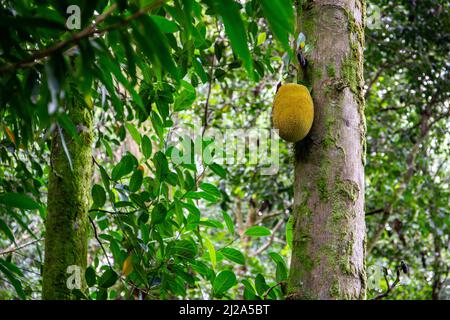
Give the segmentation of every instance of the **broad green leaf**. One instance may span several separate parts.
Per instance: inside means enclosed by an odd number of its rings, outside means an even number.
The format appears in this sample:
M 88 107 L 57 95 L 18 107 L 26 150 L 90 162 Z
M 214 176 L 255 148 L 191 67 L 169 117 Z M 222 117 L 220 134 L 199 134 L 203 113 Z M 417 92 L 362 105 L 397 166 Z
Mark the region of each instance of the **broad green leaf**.
M 210 259 L 213 269 L 215 269 L 216 265 L 216 251 L 213 244 L 212 243 L 207 237 L 203 237 L 203 239 L 205 243 L 205 245 L 208 250 Z
M 8 193 L 0 194 L 0 204 L 3 204 L 10 207 L 13 207 L 21 209 L 27 209 L 31 210 L 38 209 L 40 208 L 39 204 L 33 200 L 33 199 L 26 195 L 21 193 L 16 193 L 10 192 Z
M 108 71 L 112 73 L 117 80 L 124 85 L 124 86 L 130 94 L 134 101 L 141 110 L 145 111 L 144 106 L 142 100 L 139 95 L 134 88 L 123 74 L 120 68 L 120 64 L 112 60 L 112 57 L 105 55 L 100 55 L 100 63 L 104 72 Z
M 110 159 L 113 159 L 113 153 L 111 147 L 109 143 L 106 139 L 101 139 L 102 142 L 105 148 L 107 154 Z
M 259 226 L 254 226 L 252 227 L 251 227 L 244 232 L 244 235 L 255 237 L 260 237 L 269 236 L 272 234 L 271 230 L 265 227 Z
M 284 49 L 292 55 L 292 49 L 289 40 L 289 35 L 294 33 L 294 21 L 295 19 L 293 5 L 291 0 L 279 0 L 275 1 L 271 0 L 261 0 L 260 3 L 264 14 L 274 35 L 281 43 Z
M 105 191 L 103 187 L 97 184 L 94 184 L 94 185 L 91 192 L 94 203 L 94 206 L 99 208 L 100 207 L 104 206 L 104 205 L 106 201 L 106 195 Z
M 152 153 L 152 141 L 147 137 L 149 136 L 143 135 L 141 141 L 141 146 L 142 152 L 145 158 L 147 159 L 151 157 Z
M 179 257 L 181 258 L 190 259 L 194 259 L 196 256 L 198 251 L 196 245 L 192 242 L 188 240 L 177 240 L 172 248 L 172 250 L 174 255 Z
M 264 276 L 262 274 L 258 274 L 255 278 L 255 288 L 258 295 L 262 296 L 269 288 L 269 287 L 266 283 Z
M 276 281 L 278 282 L 283 281 L 287 279 L 288 271 L 286 264 L 282 256 L 275 252 L 270 252 L 269 255 L 274 261 L 276 264 Z
M 139 132 L 136 127 L 132 124 L 130 123 L 126 123 L 125 126 L 133 139 L 138 145 L 141 144 L 141 136 Z
M 213 282 L 213 289 L 215 294 L 217 295 L 221 295 L 236 284 L 236 278 L 235 274 L 231 271 L 227 270 L 224 270 L 219 273 L 215 278 Z
M 134 157 L 128 154 L 128 155 L 123 156 L 119 163 L 113 168 L 111 175 L 112 180 L 118 180 L 125 176 L 126 175 L 132 172 L 135 162 L 135 161 Z
M 259 34 L 257 40 L 257 46 L 261 45 L 262 44 L 266 41 L 266 34 L 267 33 L 263 32 Z
M 190 108 L 194 102 L 196 98 L 196 92 L 194 87 L 189 83 L 183 80 L 181 80 L 181 86 L 180 91 L 174 102 L 174 111 L 180 111 L 185 110 Z
M 104 288 L 108 288 L 114 285 L 118 279 L 119 278 L 117 273 L 113 270 L 112 269 L 108 269 L 102 274 L 98 281 L 98 283 L 99 287 Z
M 26 299 L 21 282 L 15 277 L 13 273 L 0 263 L 0 272 L 1 272 L 5 275 L 8 280 L 12 285 L 16 291 L 16 292 L 21 299 Z
M 231 235 L 234 235 L 235 232 L 234 227 L 234 223 L 231 217 L 224 211 L 222 211 L 222 214 L 227 227 Z
M 162 32 L 151 16 L 142 16 L 139 20 L 142 24 L 142 30 L 136 27 L 134 29 L 134 37 L 144 52 L 150 59 L 154 63 L 170 73 L 173 78 L 177 81 L 179 80 L 179 72 L 173 60 L 167 43 L 167 39 Z
M 5 220 L 0 219 L 0 230 L 2 230 L 9 239 L 14 243 L 15 241 L 14 235 L 8 226 L 4 221 Z
M 95 286 L 97 280 L 95 271 L 93 267 L 91 266 L 90 266 L 86 269 L 85 274 L 85 276 L 86 282 L 89 288 Z
M 165 18 L 161 16 L 153 15 L 151 17 L 158 27 L 163 33 L 173 33 L 178 31 L 179 30 L 177 25 L 176 23 Z
M 248 47 L 246 30 L 239 11 L 239 6 L 234 0 L 210 0 L 213 6 L 216 11 L 222 18 L 225 28 L 225 32 L 230 40 L 233 51 L 243 60 L 246 69 L 251 79 L 253 79 L 253 61 Z
M 221 222 L 214 219 L 203 219 L 199 221 L 199 225 L 202 225 L 215 228 L 222 229 L 224 228 L 222 223 Z
M 21 277 L 24 277 L 24 275 L 23 273 L 14 263 L 10 262 L 7 260 L 0 259 L 0 263 L 13 273 Z
M 209 167 L 211 170 L 222 178 L 225 179 L 227 175 L 227 171 L 221 166 L 215 163 L 213 163 L 209 165 Z
M 57 115 L 57 118 L 58 122 L 65 131 L 69 133 L 70 137 L 76 140 L 77 141 L 79 141 L 79 137 L 76 126 L 74 124 L 68 115 L 64 113 L 62 113 Z
M 130 179 L 129 188 L 130 192 L 134 192 L 138 191 L 142 184 L 143 180 L 143 174 L 142 170 L 138 169 L 136 170 L 135 170 Z
M 152 222 L 153 224 L 157 224 L 162 223 L 165 219 L 167 215 L 167 210 L 165 206 L 159 203 L 157 204 L 156 204 L 152 211 L 151 216 Z
M 256 294 L 256 292 L 253 286 L 250 282 L 250 281 L 246 279 L 242 281 L 242 283 L 244 286 L 244 299 L 247 300 L 257 300 L 258 298 Z
M 199 187 L 206 192 L 212 195 L 213 196 L 220 198 L 221 197 L 221 193 L 217 187 L 209 183 L 201 183 Z
M 243 265 L 245 265 L 245 258 L 243 254 L 238 250 L 231 248 L 225 247 L 227 248 L 224 248 L 220 251 L 225 258 L 233 262 Z
M 168 165 L 167 159 L 165 155 L 165 154 L 160 151 L 159 151 L 154 155 L 153 162 L 154 163 L 156 170 L 156 177 L 160 180 L 162 180 L 167 174 L 169 170 Z

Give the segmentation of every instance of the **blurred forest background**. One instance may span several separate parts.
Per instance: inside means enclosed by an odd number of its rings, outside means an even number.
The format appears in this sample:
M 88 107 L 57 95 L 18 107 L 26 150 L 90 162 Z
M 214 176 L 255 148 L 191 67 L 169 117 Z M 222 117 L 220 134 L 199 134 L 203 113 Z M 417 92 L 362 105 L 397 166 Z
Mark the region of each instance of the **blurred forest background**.
M 93 112 L 93 181 L 87 192 L 90 198 L 87 291 L 79 293 L 81 298 L 102 299 L 208 298 L 283 299 L 283 287 L 275 285 L 286 279 L 290 251 L 293 169 L 292 147 L 280 141 L 280 171 L 275 175 L 260 175 L 260 169 L 249 163 L 176 166 L 170 156 L 170 136 L 180 126 L 197 123 L 206 128 L 269 128 L 273 96 L 280 78 L 287 80 L 282 64 L 293 38 L 293 5 L 288 1 L 119 1 L 95 31 L 88 29 L 95 12 L 106 12 L 113 1 L 1 1 L 0 12 L 0 299 L 41 299 L 48 178 L 50 170 L 50 138 L 57 131 L 65 141 L 82 138 L 65 111 L 62 101 L 69 97 L 78 96 Z M 366 198 L 368 300 L 388 291 L 384 271 L 391 286 L 396 279 L 398 265 L 407 270 L 388 294 L 387 299 L 450 299 L 450 193 L 449 22 L 450 2 L 442 0 L 369 0 L 367 4 L 364 59 L 366 134 Z M 71 35 L 81 30 L 66 31 L 67 6 L 78 3 L 82 10 L 81 29 L 89 33 L 71 43 Z M 41 52 L 55 43 L 62 43 L 62 47 Z M 75 156 L 64 150 L 68 159 Z

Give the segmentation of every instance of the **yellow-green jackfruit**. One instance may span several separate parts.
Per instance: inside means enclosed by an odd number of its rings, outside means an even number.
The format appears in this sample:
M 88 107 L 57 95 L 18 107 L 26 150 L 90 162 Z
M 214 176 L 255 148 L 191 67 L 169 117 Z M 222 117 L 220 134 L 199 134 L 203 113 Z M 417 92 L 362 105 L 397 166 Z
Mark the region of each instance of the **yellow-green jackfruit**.
M 289 142 L 297 142 L 303 139 L 309 132 L 313 123 L 314 113 L 313 101 L 307 88 L 303 85 L 292 83 L 281 85 L 276 95 L 274 101 L 272 113 L 272 119 L 274 128 L 278 129 L 281 138 Z

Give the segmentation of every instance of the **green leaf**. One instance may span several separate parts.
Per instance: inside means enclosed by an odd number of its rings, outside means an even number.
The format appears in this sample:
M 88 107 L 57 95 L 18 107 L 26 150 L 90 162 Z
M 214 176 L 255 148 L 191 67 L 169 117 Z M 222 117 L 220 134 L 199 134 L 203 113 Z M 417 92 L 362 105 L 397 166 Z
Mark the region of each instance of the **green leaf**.
M 270 252 L 269 255 L 274 261 L 276 264 L 276 281 L 278 282 L 286 280 L 288 275 L 288 270 L 285 262 L 282 256 L 275 252 Z
M 89 288 L 95 286 L 96 282 L 96 274 L 94 268 L 91 266 L 90 266 L 86 269 L 85 274 L 85 276 L 86 282 Z
M 154 207 L 151 214 L 152 223 L 154 224 L 158 224 L 163 222 L 165 219 L 167 214 L 167 210 L 165 206 L 160 203 L 159 203 L 154 206 Z
M 244 235 L 255 237 L 260 237 L 269 236 L 272 234 L 271 230 L 265 227 L 259 226 L 254 226 L 252 227 L 251 227 L 244 232 Z
M 143 174 L 142 170 L 136 169 L 130 179 L 129 188 L 130 192 L 134 192 L 138 191 L 142 184 L 143 180 Z
M 178 25 L 174 22 L 167 19 L 161 16 L 151 15 L 151 17 L 161 31 L 165 33 L 173 33 L 178 31 Z
M 293 5 L 291 0 L 279 0 L 275 1 L 271 0 L 261 0 L 260 3 L 264 14 L 274 35 L 281 43 L 284 49 L 292 55 L 292 50 L 291 46 L 289 42 L 289 35 L 294 33 L 294 14 Z
M 26 195 L 21 193 L 16 193 L 10 192 L 8 193 L 0 194 L 0 204 L 3 204 L 10 207 L 15 207 L 15 208 L 32 210 L 40 208 L 39 204 L 33 200 L 33 199 Z
M 227 270 L 224 270 L 219 273 L 215 278 L 213 282 L 213 289 L 215 294 L 218 295 L 222 294 L 232 287 L 236 284 L 236 278 L 235 274 L 231 271 Z
M 142 152 L 145 158 L 147 159 L 151 157 L 152 153 L 152 144 L 150 139 L 145 135 L 142 136 L 141 146 Z
M 108 296 L 108 292 L 107 289 L 103 288 L 99 288 L 98 292 L 97 290 L 96 300 L 107 300 Z
M 129 155 L 125 155 L 120 161 L 113 169 L 111 175 L 111 179 L 114 180 L 118 180 L 125 176 L 126 175 L 132 172 L 135 163 L 134 159 L 135 160 L 133 156 Z
M 139 20 L 142 24 L 143 31 L 136 28 L 134 28 L 134 37 L 144 52 L 150 59 L 154 63 L 170 73 L 175 80 L 178 81 L 180 76 L 177 68 L 173 60 L 168 46 L 166 37 L 163 34 L 153 18 L 150 16 L 142 16 Z
M 77 141 L 79 141 L 79 137 L 76 126 L 75 125 L 67 114 L 63 113 L 57 115 L 57 120 L 60 125 L 65 129 L 65 131 L 69 133 L 70 137 L 76 140 Z
M 153 162 L 155 166 L 156 170 L 156 177 L 160 180 L 162 180 L 167 174 L 169 172 L 167 159 L 165 155 L 165 154 L 160 151 L 158 151 L 154 156 Z
M 266 41 L 266 34 L 267 33 L 263 32 L 259 34 L 257 40 L 257 46 L 261 45 L 262 44 Z
M 132 124 L 130 123 L 126 123 L 125 126 L 133 139 L 138 145 L 141 144 L 141 136 L 139 132 L 136 127 Z
M 177 241 L 176 241 L 172 249 L 174 255 L 179 257 L 181 258 L 190 259 L 194 259 L 196 256 L 198 252 L 196 245 L 192 242 L 188 240 L 179 240 Z
M 9 239 L 14 243 L 15 243 L 15 239 L 13 234 L 9 227 L 7 225 L 4 221 L 5 220 L 0 219 L 0 230 L 2 230 Z
M 235 232 L 234 228 L 234 224 L 232 218 L 224 211 L 222 211 L 222 214 L 227 227 L 227 228 L 232 236 Z
M 247 300 L 255 300 L 258 298 L 256 294 L 256 292 L 253 286 L 250 282 L 249 280 L 245 279 L 241 281 L 244 286 L 244 299 Z
M 230 40 L 233 51 L 243 60 L 246 69 L 251 79 L 253 79 L 253 62 L 247 42 L 247 35 L 245 27 L 240 15 L 239 6 L 234 0 L 212 0 L 213 7 L 222 18 L 226 34 Z
M 212 243 L 208 238 L 204 237 L 205 245 L 208 250 L 210 259 L 213 269 L 215 269 L 216 265 L 216 251 L 213 244 Z
M 114 285 L 118 279 L 118 275 L 114 270 L 110 269 L 109 269 L 105 271 L 99 279 L 98 283 L 99 287 L 104 288 L 108 288 Z
M 189 83 L 183 80 L 181 80 L 181 90 L 177 97 L 175 98 L 174 105 L 174 111 L 181 111 L 190 108 L 195 101 L 196 97 L 196 92 L 194 87 Z
M 209 167 L 211 170 L 222 178 L 225 179 L 227 175 L 227 171 L 221 166 L 215 163 L 213 163 L 209 165 Z
M 210 194 L 206 192 L 201 191 L 197 192 L 191 191 L 187 193 L 186 192 L 185 198 L 190 199 L 202 199 L 202 198 L 206 200 L 214 203 L 218 201 L 218 199 Z
M 11 262 L 10 262 L 7 260 L 0 259 L 0 264 L 1 264 L 7 268 L 7 269 L 13 273 L 14 273 L 21 277 L 24 277 L 24 275 L 22 271 L 14 264 Z
M 238 250 L 231 248 L 227 248 L 224 248 L 220 251 L 225 258 L 233 262 L 243 265 L 245 265 L 245 258 L 243 254 Z
M 26 299 L 21 282 L 15 277 L 13 273 L 4 266 L 3 263 L 0 263 L 0 270 L 6 277 L 12 285 L 16 291 L 16 292 L 21 299 Z M 5 260 L 0 260 L 1 261 L 3 262 Z
M 94 206 L 99 208 L 100 207 L 104 206 L 104 205 L 106 201 L 106 193 L 103 187 L 97 184 L 95 184 L 92 188 L 91 194 L 94 202 Z
M 215 228 L 222 229 L 224 228 L 223 224 L 219 221 L 214 219 L 203 218 L 199 223 L 201 225 L 210 227 Z
M 269 287 L 266 283 L 264 276 L 260 274 L 258 274 L 255 278 L 255 285 L 256 291 L 261 297 L 269 288 Z
M 199 187 L 206 192 L 214 196 L 219 198 L 221 197 L 221 193 L 217 187 L 209 183 L 201 183 Z
M 123 74 L 120 68 L 120 64 L 115 61 L 109 56 L 105 55 L 100 55 L 100 63 L 102 68 L 104 72 L 108 71 L 113 74 L 116 79 L 125 87 L 130 94 L 134 101 L 141 110 L 145 111 L 145 109 L 142 100 L 139 95 L 134 88 Z M 103 80 L 103 82 L 107 85 Z
M 102 142 L 105 148 L 107 154 L 110 159 L 113 159 L 113 153 L 110 145 L 108 141 L 104 139 L 101 139 Z

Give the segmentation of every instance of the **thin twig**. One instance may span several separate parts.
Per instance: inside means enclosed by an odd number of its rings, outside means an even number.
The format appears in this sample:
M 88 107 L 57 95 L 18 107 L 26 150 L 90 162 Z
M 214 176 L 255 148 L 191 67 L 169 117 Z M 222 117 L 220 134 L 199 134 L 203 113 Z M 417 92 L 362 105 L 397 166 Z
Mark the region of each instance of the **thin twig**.
M 400 277 L 402 269 L 404 273 L 407 273 L 407 267 L 404 263 L 403 260 L 396 268 L 396 278 L 392 284 L 389 283 L 388 275 L 388 271 L 385 267 L 383 268 L 384 276 L 387 286 L 387 288 L 385 292 L 378 295 L 371 300 L 380 300 L 388 296 L 392 291 L 398 284 L 400 281 Z
M 112 211 L 101 209 L 90 209 L 89 212 L 101 212 L 111 214 L 121 214 L 123 215 L 135 213 L 136 212 L 140 210 L 136 210 L 128 212 L 116 211 Z
M 266 300 L 268 295 L 269 295 L 272 290 L 281 285 L 285 283 L 285 281 L 281 281 L 276 284 L 270 287 L 263 295 L 263 299 Z
M 385 211 L 385 208 L 380 208 L 378 209 L 377 209 L 370 211 L 365 214 L 367 216 L 376 214 L 381 213 Z
M 19 250 L 34 244 L 43 240 L 43 238 L 35 240 L 32 241 L 16 247 L 0 252 L 0 255 L 4 255 L 6 254 L 13 253 Z
M 203 124 L 202 137 L 203 137 L 208 125 L 208 110 L 211 92 L 212 91 L 213 75 L 214 68 L 215 64 L 215 55 L 213 55 L 212 58 L 212 63 L 210 68 L 209 77 L 208 90 L 205 104 L 204 115 Z
M 112 270 L 112 264 L 110 262 L 109 258 L 105 249 L 101 241 L 98 236 L 97 229 L 94 222 L 90 216 L 88 214 L 88 217 L 90 221 L 94 231 L 94 236 L 99 244 L 107 260 L 108 264 Z

